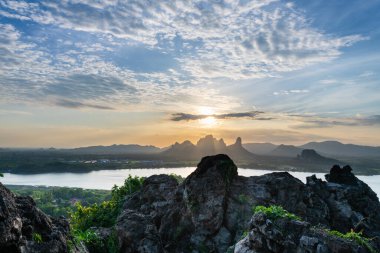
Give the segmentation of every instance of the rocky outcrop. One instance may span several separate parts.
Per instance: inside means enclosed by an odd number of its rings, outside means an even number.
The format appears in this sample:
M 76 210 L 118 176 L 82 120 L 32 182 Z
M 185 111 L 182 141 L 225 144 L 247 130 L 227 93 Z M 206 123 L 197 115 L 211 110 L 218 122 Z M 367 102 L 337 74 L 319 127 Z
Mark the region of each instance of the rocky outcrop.
M 374 249 L 380 249 L 380 245 L 376 245 L 380 230 L 380 205 L 376 194 L 365 184 L 359 180 L 348 169 L 339 170 L 335 167 L 327 177 L 327 182 L 318 179 L 314 176 L 309 178 L 306 185 L 286 172 L 272 173 L 257 177 L 238 177 L 236 166 L 227 155 L 217 155 L 203 158 L 195 171 L 179 185 L 173 177 L 166 175 L 158 175 L 147 178 L 141 190 L 129 197 L 125 202 L 122 214 L 119 216 L 116 227 L 121 252 L 225 252 L 232 249 L 236 242 L 235 252 L 367 252 L 353 242 L 334 237 L 324 232 L 326 228 L 347 232 L 351 230 L 362 231 L 364 235 L 373 238 Z M 301 217 L 303 221 L 282 220 L 271 221 L 261 215 L 252 215 L 252 206 L 267 205 L 279 205 Z M 248 236 L 240 241 L 245 231 L 250 231 Z M 341 181 L 340 176 L 351 179 Z M 322 229 L 312 229 L 317 227 Z
M 69 232 L 69 223 L 64 219 L 56 219 L 48 216 L 36 207 L 34 200 L 30 197 L 23 197 L 15 195 L 0 183 L 0 252 L 14 253 L 31 252 L 61 253 L 68 252 L 67 243 L 66 239 Z
M 353 240 L 350 240 L 329 234 L 328 230 L 315 227 L 312 227 L 310 223 L 302 221 L 294 220 L 287 218 L 282 218 L 274 220 L 269 219 L 264 213 L 258 213 L 252 216 L 250 223 L 250 231 L 247 236 L 238 242 L 235 246 L 234 253 L 241 253 L 272 252 L 274 253 L 293 252 L 344 253 L 369 253 L 375 251 L 374 247 L 370 242 L 361 244 Z

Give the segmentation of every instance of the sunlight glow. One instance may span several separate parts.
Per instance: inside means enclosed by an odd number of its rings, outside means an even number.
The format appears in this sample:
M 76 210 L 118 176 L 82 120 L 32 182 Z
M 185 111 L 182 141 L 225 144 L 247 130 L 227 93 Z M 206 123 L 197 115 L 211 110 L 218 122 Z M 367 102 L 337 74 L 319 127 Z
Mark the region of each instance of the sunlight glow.
M 216 121 L 215 117 L 209 116 L 211 117 L 207 117 L 203 119 L 201 119 L 199 120 L 201 124 L 205 126 L 206 127 L 212 127 L 216 125 L 217 125 L 217 119 Z

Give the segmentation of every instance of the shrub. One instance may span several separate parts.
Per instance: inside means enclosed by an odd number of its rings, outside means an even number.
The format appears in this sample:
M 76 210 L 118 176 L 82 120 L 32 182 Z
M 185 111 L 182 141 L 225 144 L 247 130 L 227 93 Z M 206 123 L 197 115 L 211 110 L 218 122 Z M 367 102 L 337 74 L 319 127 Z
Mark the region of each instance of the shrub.
M 287 211 L 280 206 L 274 205 L 272 205 L 268 207 L 262 206 L 256 206 L 253 210 L 254 213 L 263 213 L 270 219 L 277 220 L 275 219 L 283 218 L 287 218 L 293 220 L 301 220 L 301 218 Z
M 119 187 L 115 185 L 112 189 L 112 196 L 110 201 L 104 201 L 100 204 L 95 204 L 88 206 L 84 206 L 80 203 L 76 203 L 76 207 L 74 211 L 70 213 L 70 218 L 71 224 L 74 229 L 78 229 L 84 231 L 92 227 L 112 227 L 115 223 L 118 215 L 122 207 L 125 197 L 135 192 L 140 189 L 143 183 L 144 178 L 134 177 L 130 176 L 125 180 L 124 185 Z
M 33 233 L 32 236 L 33 241 L 39 244 L 43 242 L 41 234 L 37 233 Z
M 101 204 L 94 204 L 90 206 L 82 206 L 81 203 L 76 203 L 75 211 L 70 213 L 70 220 L 72 237 L 76 243 L 83 242 L 92 250 L 89 251 L 97 253 L 106 252 L 112 253 L 118 251 L 116 234 L 114 231 L 112 234 L 106 241 L 101 240 L 92 228 L 95 227 L 104 227 L 108 228 L 114 225 L 122 207 L 125 197 L 141 189 L 145 178 L 133 177 L 129 175 L 122 186 L 119 187 L 115 185 L 112 189 L 111 200 L 102 202 Z
M 376 252 L 372 247 L 370 243 L 370 239 L 367 238 L 362 235 L 362 232 L 356 232 L 351 229 L 351 231 L 344 234 L 338 231 L 334 230 L 330 230 L 326 229 L 327 234 L 331 235 L 332 236 L 338 237 L 349 240 L 354 241 L 358 244 L 366 248 L 372 253 L 376 253 Z
M 170 177 L 174 178 L 180 185 L 184 180 L 186 178 L 184 178 L 181 176 L 174 173 L 171 173 L 170 176 Z

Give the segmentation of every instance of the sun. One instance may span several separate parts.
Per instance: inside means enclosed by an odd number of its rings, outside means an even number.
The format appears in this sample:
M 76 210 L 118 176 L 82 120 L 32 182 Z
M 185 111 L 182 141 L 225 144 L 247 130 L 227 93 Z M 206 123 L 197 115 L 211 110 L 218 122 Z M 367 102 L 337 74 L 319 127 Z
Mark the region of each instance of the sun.
M 210 116 L 199 120 L 201 124 L 207 127 L 211 127 L 216 125 L 217 124 L 217 120 L 214 118 L 216 117 Z
M 206 116 L 206 117 L 199 120 L 200 124 L 204 126 L 205 127 L 212 127 L 218 124 L 217 119 L 212 115 L 215 115 L 215 111 L 213 108 L 209 107 L 199 107 L 198 109 L 198 113 L 201 115 Z

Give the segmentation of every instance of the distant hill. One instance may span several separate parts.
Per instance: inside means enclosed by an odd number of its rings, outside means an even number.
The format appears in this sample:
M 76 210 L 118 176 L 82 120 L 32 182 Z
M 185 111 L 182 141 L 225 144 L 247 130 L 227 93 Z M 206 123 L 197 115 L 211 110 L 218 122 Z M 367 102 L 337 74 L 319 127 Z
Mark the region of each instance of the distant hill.
M 331 165 L 338 164 L 341 162 L 335 159 L 325 157 L 317 153 L 315 150 L 311 149 L 305 149 L 303 150 L 302 150 L 300 155 L 297 156 L 297 159 L 301 161 L 308 162 L 316 163 L 321 164 L 327 164 Z
M 276 145 L 271 143 L 247 143 L 243 144 L 243 147 L 250 152 L 259 155 L 265 155 L 269 153 L 279 146 Z
M 350 144 L 344 144 L 337 141 L 326 141 L 322 142 L 310 142 L 299 147 L 305 149 L 313 149 L 318 152 L 322 154 L 330 155 L 335 156 L 358 157 L 380 157 L 380 147 L 365 146 Z
M 115 145 L 107 146 L 95 146 L 83 147 L 65 150 L 66 151 L 71 152 L 77 154 L 131 154 L 153 154 L 158 153 L 162 151 L 160 148 L 154 146 L 148 145 L 150 146 L 143 146 L 135 144 L 123 145 L 119 145 L 113 144 Z
M 173 144 L 170 148 L 164 151 L 160 154 L 161 156 L 173 159 L 182 160 L 197 160 L 204 156 L 208 156 L 218 154 L 227 154 L 231 157 L 236 160 L 250 160 L 255 158 L 255 155 L 251 153 L 242 146 L 242 141 L 239 136 L 234 144 L 227 146 L 223 139 L 215 139 L 212 135 L 208 135 L 199 140 L 196 145 L 195 145 L 189 141 L 186 141 L 182 143 L 177 143 Z
M 297 155 L 301 154 L 302 150 L 302 149 L 292 145 L 286 145 L 282 144 L 269 153 L 269 155 L 273 156 L 286 157 L 297 157 Z

